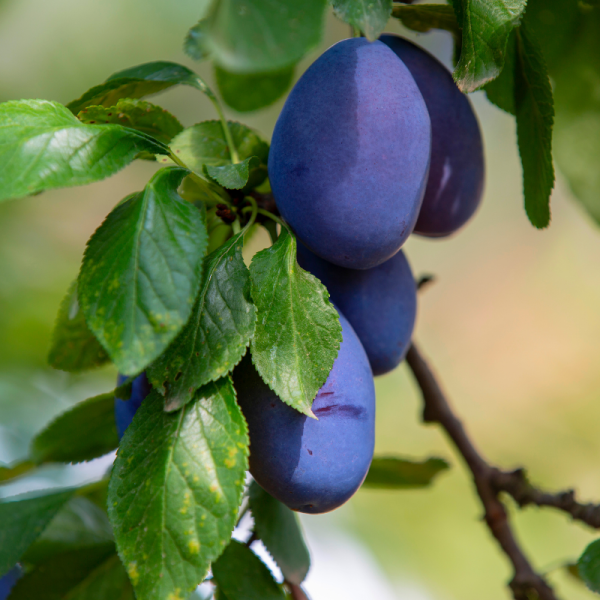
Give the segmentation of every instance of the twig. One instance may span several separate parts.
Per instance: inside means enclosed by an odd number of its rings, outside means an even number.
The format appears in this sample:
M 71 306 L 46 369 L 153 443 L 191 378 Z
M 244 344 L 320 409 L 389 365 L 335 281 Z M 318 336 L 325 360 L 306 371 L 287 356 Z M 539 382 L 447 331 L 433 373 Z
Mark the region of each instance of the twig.
M 496 470 L 492 478 L 492 484 L 497 491 L 508 493 L 517 503 L 521 507 L 532 505 L 550 507 L 569 514 L 573 519 L 581 522 L 595 529 L 600 529 L 600 505 L 590 503 L 584 504 L 577 502 L 574 489 L 553 494 L 536 488 L 528 481 L 526 473 L 522 468 L 509 472 Z
M 306 593 L 300 585 L 290 583 L 290 582 L 286 581 L 285 583 L 289 590 L 293 600 L 309 600 L 309 599 Z
M 553 591 L 543 577 L 534 571 L 529 561 L 521 549 L 513 533 L 505 507 L 499 499 L 499 492 L 493 481 L 499 471 L 488 464 L 469 439 L 461 422 L 454 414 L 432 371 L 414 344 L 409 349 L 406 359 L 422 392 L 424 403 L 423 420 L 427 423 L 439 423 L 453 442 L 471 471 L 476 489 L 484 509 L 484 518 L 489 529 L 512 564 L 514 572 L 513 577 L 509 584 L 515 600 L 530 600 L 534 598 L 541 600 L 558 600 Z

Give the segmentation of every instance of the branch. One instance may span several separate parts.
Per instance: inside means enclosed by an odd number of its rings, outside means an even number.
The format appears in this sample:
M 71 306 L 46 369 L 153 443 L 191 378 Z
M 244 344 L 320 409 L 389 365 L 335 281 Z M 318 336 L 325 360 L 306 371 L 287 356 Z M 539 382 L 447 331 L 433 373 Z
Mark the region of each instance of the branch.
M 519 469 L 510 472 L 496 471 L 493 476 L 492 483 L 497 492 L 507 492 L 521 508 L 530 505 L 552 507 L 568 514 L 575 520 L 579 521 L 595 529 L 600 529 L 600 505 L 590 503 L 586 504 L 579 503 L 576 499 L 574 490 L 569 490 L 553 494 L 539 489 L 530 484 L 523 469 Z
M 484 516 L 486 524 L 513 566 L 514 574 L 509 584 L 515 600 L 530 600 L 532 596 L 541 600 L 558 600 L 552 589 L 541 575 L 536 573 L 515 539 L 505 507 L 499 499 L 499 491 L 493 482 L 499 471 L 487 463 L 474 446 L 467 435 L 461 422 L 454 414 L 432 371 L 413 343 L 408 352 L 406 359 L 422 392 L 424 403 L 423 420 L 427 423 L 437 423 L 441 425 L 464 459 L 472 474 L 476 489 L 484 509 Z
M 295 584 L 285 581 L 285 583 L 289 590 L 291 595 L 292 600 L 309 600 L 309 599 L 306 593 L 300 585 Z

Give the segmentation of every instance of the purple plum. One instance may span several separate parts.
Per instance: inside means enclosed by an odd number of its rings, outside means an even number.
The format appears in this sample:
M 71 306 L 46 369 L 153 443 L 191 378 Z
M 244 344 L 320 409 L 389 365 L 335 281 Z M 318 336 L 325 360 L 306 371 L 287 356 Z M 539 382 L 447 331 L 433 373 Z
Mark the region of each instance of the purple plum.
M 431 163 L 425 196 L 415 228 L 415 233 L 431 237 L 441 237 L 449 235 L 464 225 L 473 215 L 480 203 L 484 182 L 484 160 L 482 139 L 477 119 L 467 96 L 460 91 L 446 67 L 425 50 L 405 39 L 391 34 L 381 35 L 380 40 L 396 53 L 410 71 L 423 96 L 431 119 L 432 137 Z
M 416 316 L 417 301 L 415 281 L 409 264 L 402 250 L 379 266 L 366 270 L 349 269 L 332 264 L 318 257 L 302 245 L 298 243 L 297 258 L 300 266 L 320 279 L 329 291 L 332 303 L 336 304 L 349 321 L 365 349 L 374 375 L 382 375 L 394 369 L 404 358 L 410 344 Z
M 398 251 L 414 228 L 426 187 L 431 147 L 431 126 L 424 100 L 408 69 L 386 45 L 378 41 L 371 43 L 362 37 L 342 41 L 334 45 L 315 61 L 293 88 L 277 121 L 273 135 L 268 164 L 271 186 L 280 212 L 302 242 L 313 252 L 325 260 L 347 268 L 368 269 L 386 261 Z
M 319 391 L 312 405 L 313 412 L 318 420 L 308 417 L 285 404 L 263 381 L 247 355 L 234 372 L 234 381 L 240 405 L 248 423 L 250 439 L 250 472 L 259 484 L 273 496 L 294 510 L 307 513 L 321 513 L 331 511 L 346 502 L 361 485 L 368 471 L 374 450 L 375 400 L 374 382 L 366 353 L 348 321 L 340 314 L 343 338 L 338 356 L 326 381 Z
M 123 437 L 125 431 L 130 424 L 135 414 L 143 401 L 148 395 L 152 389 L 151 385 L 148 380 L 145 373 L 142 373 L 133 380 L 131 397 L 128 399 L 122 399 L 115 397 L 115 416 L 119 440 Z M 122 385 L 128 378 L 122 375 L 118 375 L 117 386 Z

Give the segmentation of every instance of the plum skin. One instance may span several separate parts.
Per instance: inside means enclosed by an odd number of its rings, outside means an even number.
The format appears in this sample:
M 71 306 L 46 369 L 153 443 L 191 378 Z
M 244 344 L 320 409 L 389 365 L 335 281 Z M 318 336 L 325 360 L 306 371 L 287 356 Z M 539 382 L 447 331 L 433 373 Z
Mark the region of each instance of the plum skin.
M 148 395 L 152 389 L 151 385 L 148 380 L 145 373 L 142 373 L 133 380 L 132 385 L 132 393 L 130 399 L 121 399 L 115 396 L 115 417 L 119 440 L 123 437 L 125 431 L 130 424 L 135 414 L 143 401 Z M 129 378 L 119 374 L 117 381 L 117 386 L 121 385 Z
M 20 577 L 22 573 L 21 568 L 17 565 L 10 570 L 1 577 L 0 578 L 0 600 L 6 600 L 9 596 L 12 589 L 15 585 Z
M 334 265 L 320 258 L 299 243 L 297 247 L 297 258 L 300 266 L 314 275 L 327 287 L 332 302 L 337 305 L 350 323 L 365 349 L 374 375 L 382 375 L 396 368 L 404 358 L 409 348 L 416 317 L 417 301 L 416 286 L 410 266 L 402 250 L 382 264 L 367 270 L 358 270 L 348 269 Z
M 408 69 L 386 45 L 378 41 L 370 43 L 363 37 L 338 42 L 317 59 L 299 80 L 289 95 L 274 128 L 268 163 L 271 186 L 279 210 L 301 241 L 313 252 L 325 260 L 347 268 L 367 269 L 382 263 L 397 252 L 414 228 L 426 187 L 431 147 L 431 129 L 429 116 L 423 98 Z
M 293 510 L 315 514 L 331 511 L 346 502 L 361 485 L 368 471 L 374 451 L 375 403 L 374 383 L 368 360 L 363 348 L 347 320 L 340 314 L 343 338 L 338 356 L 326 381 L 319 391 L 312 405 L 312 410 L 318 420 L 306 416 L 283 402 L 263 381 L 247 355 L 235 370 L 233 376 L 239 404 L 248 423 L 250 439 L 250 472 L 258 483 L 269 493 Z
M 431 162 L 429 177 L 421 210 L 414 231 L 419 234 L 430 237 L 444 237 L 458 230 L 472 217 L 480 203 L 483 191 L 485 172 L 482 137 L 476 116 L 469 100 L 457 87 L 450 72 L 433 56 L 423 49 L 407 40 L 393 34 L 385 34 L 380 37 L 380 41 L 387 45 L 402 60 L 413 76 L 425 101 L 431 119 L 432 137 Z

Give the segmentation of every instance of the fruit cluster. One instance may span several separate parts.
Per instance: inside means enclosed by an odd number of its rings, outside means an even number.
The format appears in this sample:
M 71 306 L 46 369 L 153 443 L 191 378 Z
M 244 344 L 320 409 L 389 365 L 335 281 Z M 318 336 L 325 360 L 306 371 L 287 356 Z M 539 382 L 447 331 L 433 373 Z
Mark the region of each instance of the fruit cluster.
M 294 510 L 316 514 L 337 508 L 354 494 L 366 476 L 374 451 L 375 394 L 373 376 L 391 372 L 403 359 L 409 347 L 416 315 L 416 288 L 411 269 L 401 248 L 411 232 L 430 237 L 445 237 L 460 228 L 474 213 L 481 199 L 484 175 L 482 140 L 478 124 L 468 99 L 459 91 L 445 67 L 423 49 L 395 35 L 384 35 L 373 44 L 360 37 L 339 42 L 322 55 L 299 80 L 286 101 L 275 128 L 268 162 L 270 182 L 278 209 L 299 240 L 297 258 L 299 265 L 323 281 L 341 318 L 343 341 L 331 372 L 312 404 L 315 420 L 284 404 L 258 375 L 248 354 L 232 374 L 239 402 L 248 423 L 250 435 L 250 473 L 265 490 Z M 130 401 L 116 400 L 117 425 L 121 436 L 150 388 L 144 374 L 135 380 Z

